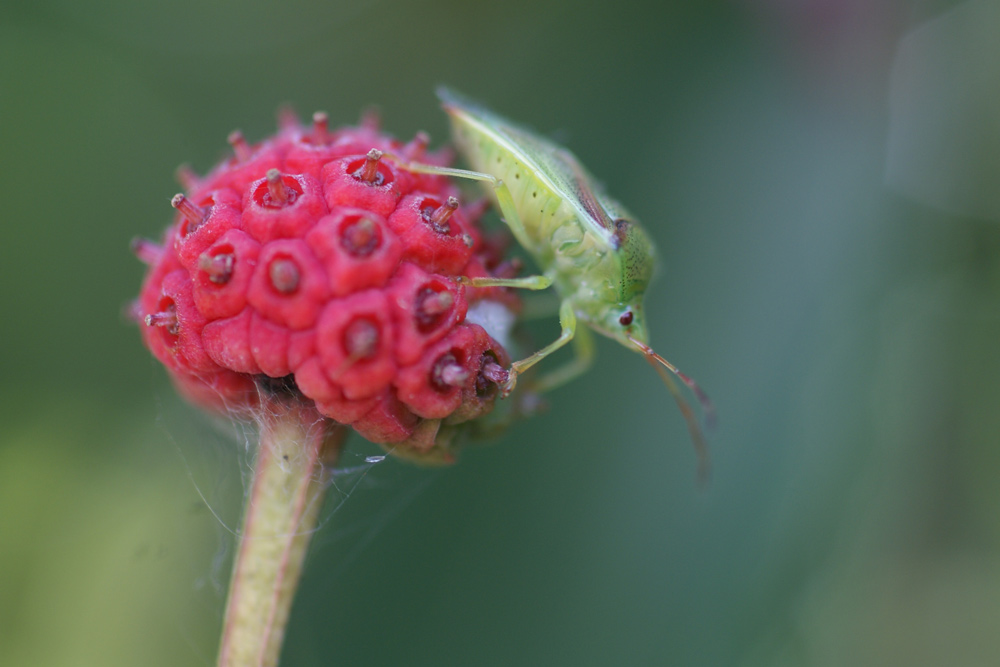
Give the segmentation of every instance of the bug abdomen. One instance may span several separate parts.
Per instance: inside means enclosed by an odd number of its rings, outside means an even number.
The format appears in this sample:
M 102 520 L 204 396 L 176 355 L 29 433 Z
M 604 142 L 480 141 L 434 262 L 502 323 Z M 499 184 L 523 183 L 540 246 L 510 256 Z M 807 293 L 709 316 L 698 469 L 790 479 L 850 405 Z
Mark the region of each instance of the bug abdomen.
M 550 230 L 561 222 L 564 212 L 561 198 L 543 181 L 537 177 L 537 169 L 533 170 L 520 156 L 494 137 L 483 131 L 463 116 L 457 116 L 453 125 L 455 142 L 473 170 L 488 174 L 504 182 L 511 194 L 515 207 L 521 218 L 532 246 L 526 249 L 538 258 L 547 250 Z
M 526 250 L 530 252 L 543 271 L 553 269 L 559 274 L 570 274 L 574 271 L 585 270 L 602 259 L 605 253 L 604 244 L 581 223 L 578 211 L 550 188 L 546 182 L 534 175 L 515 154 L 492 142 L 486 142 L 478 169 L 494 176 L 506 184 L 531 244 Z M 495 150 L 484 150 L 491 145 Z

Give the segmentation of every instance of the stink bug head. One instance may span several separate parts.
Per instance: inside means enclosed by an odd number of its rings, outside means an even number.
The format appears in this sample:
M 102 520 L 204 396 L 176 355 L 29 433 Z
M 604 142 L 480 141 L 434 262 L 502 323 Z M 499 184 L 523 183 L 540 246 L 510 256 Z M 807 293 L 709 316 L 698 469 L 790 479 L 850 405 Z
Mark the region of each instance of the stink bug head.
M 588 322 L 594 329 L 630 349 L 636 349 L 634 341 L 638 341 L 644 344 L 648 344 L 649 336 L 645 319 L 641 293 L 637 298 L 630 302 L 624 302 L 605 306 L 601 308 L 598 321 Z
M 595 265 L 591 271 L 586 284 L 602 283 L 611 289 L 604 291 L 578 290 L 575 301 L 582 302 L 579 309 L 585 320 L 596 330 L 630 348 L 634 349 L 633 339 L 648 343 L 649 338 L 644 316 L 643 304 L 645 292 L 653 276 L 655 265 L 655 248 L 639 224 L 625 218 L 619 217 L 613 220 L 613 230 L 609 244 L 611 261 Z M 608 213 L 619 211 L 602 201 Z

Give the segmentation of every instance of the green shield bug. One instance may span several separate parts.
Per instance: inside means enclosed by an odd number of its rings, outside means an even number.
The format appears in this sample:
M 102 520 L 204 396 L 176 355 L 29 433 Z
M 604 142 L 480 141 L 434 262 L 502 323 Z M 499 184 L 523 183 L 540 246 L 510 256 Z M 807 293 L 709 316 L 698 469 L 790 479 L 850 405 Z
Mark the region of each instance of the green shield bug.
M 672 377 L 676 376 L 696 394 L 710 423 L 713 418 L 712 404 L 698 385 L 650 347 L 642 302 L 655 265 L 655 248 L 644 230 L 618 202 L 604 194 L 580 162 L 566 149 L 445 88 L 437 91 L 451 122 L 454 141 L 472 171 L 417 164 L 406 165 L 409 170 L 482 181 L 518 243 L 530 254 L 543 274 L 520 278 L 465 278 L 464 283 L 477 287 L 499 286 L 537 290 L 553 287 L 561 299 L 559 314 L 561 333 L 556 340 L 528 357 L 513 363 L 503 392 L 506 397 L 514 388 L 518 375 L 571 341 L 576 353 L 572 362 L 539 377 L 533 388 L 538 391 L 552 389 L 578 376 L 590 366 L 595 352 L 590 328 L 641 354 L 655 368 L 678 403 L 697 449 L 702 475 L 708 472 L 707 446 L 698 422 Z M 576 326 L 579 320 L 588 328 Z

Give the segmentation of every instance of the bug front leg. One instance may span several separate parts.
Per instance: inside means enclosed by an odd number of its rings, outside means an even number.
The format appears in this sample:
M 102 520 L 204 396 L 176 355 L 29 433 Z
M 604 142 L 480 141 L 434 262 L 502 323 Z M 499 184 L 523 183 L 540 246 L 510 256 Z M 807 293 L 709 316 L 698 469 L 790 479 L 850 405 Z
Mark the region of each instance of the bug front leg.
M 509 377 L 502 388 L 502 396 L 507 397 L 515 387 L 518 375 L 559 349 L 572 340 L 576 333 L 577 322 L 572 302 L 568 300 L 561 302 L 559 319 L 562 331 L 557 339 L 545 347 L 526 358 L 513 363 L 511 367 Z M 546 382 L 543 377 L 542 383 Z
M 535 379 L 530 386 L 531 390 L 538 393 L 543 393 L 554 389 L 574 379 L 584 373 L 592 366 L 595 356 L 595 349 L 594 338 L 590 330 L 586 327 L 581 327 L 576 333 L 572 341 L 575 354 L 574 358 L 566 364 Z

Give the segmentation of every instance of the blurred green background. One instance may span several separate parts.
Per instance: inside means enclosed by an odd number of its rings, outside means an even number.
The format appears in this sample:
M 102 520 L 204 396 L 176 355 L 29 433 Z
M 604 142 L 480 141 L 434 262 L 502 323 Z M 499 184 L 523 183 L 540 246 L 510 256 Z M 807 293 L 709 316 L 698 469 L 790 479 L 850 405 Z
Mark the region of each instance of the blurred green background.
M 658 379 L 638 356 L 605 341 L 592 373 L 551 395 L 551 408 L 445 470 L 422 470 L 394 460 L 339 475 L 310 555 L 285 646 L 284 665 L 1000 665 L 1000 306 L 1000 62 L 997 13 L 988 2 L 821 0 L 474 3 L 436 0 L 89 2 L 0 3 L 0 280 L 0 665 L 212 665 L 246 469 L 246 436 L 183 405 L 119 311 L 137 292 L 143 269 L 127 250 L 132 235 L 157 236 L 171 217 L 172 170 L 183 161 L 204 172 L 226 151 L 226 133 L 239 126 L 254 141 L 272 132 L 275 108 L 291 101 L 304 116 L 323 108 L 335 123 L 351 123 L 373 102 L 397 137 L 425 129 L 441 144 L 448 133 L 432 89 L 443 82 L 567 143 L 649 229 L 665 260 L 647 302 L 654 346 L 706 386 L 719 410 L 712 483 L 699 490 L 686 428 Z M 355 441 L 343 463 L 355 469 L 372 450 Z M 536 329 L 541 338 L 555 334 L 555 321 Z

